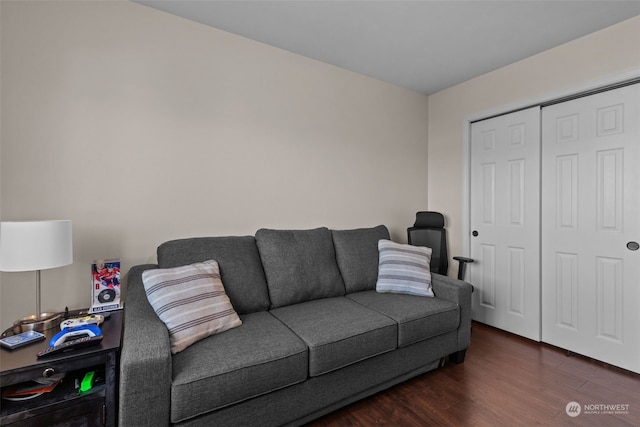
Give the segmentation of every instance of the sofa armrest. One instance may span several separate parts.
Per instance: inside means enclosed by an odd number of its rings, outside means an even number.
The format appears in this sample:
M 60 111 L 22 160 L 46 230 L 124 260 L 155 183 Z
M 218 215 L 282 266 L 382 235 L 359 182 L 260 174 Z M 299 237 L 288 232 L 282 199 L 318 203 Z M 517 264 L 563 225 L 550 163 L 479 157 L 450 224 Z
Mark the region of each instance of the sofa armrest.
M 127 293 L 124 311 L 124 327 L 120 358 L 119 409 L 119 426 L 161 426 L 170 424 L 170 393 L 172 374 L 170 344 L 168 331 L 165 325 L 157 316 L 147 299 L 141 276 L 144 270 L 159 268 L 154 263 L 132 267 L 128 274 Z
M 441 298 L 457 303 L 460 307 L 460 323 L 458 331 L 458 351 L 463 350 L 467 348 L 470 342 L 471 320 L 471 303 L 472 285 L 466 282 L 446 276 L 437 274 L 432 272 L 432 285 L 435 296 Z

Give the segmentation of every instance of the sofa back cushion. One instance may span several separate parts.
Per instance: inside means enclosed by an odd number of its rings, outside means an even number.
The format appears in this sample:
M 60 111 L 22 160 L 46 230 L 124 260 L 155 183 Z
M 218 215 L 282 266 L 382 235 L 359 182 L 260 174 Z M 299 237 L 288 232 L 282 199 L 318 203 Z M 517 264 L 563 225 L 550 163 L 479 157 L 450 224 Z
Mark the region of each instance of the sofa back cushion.
M 378 250 L 378 240 L 389 240 L 389 231 L 383 224 L 377 227 L 348 230 L 331 230 L 336 253 L 337 263 L 345 284 L 346 293 L 350 293 L 375 289 L 377 280 L 379 259 Z
M 261 229 L 256 232 L 256 240 L 266 277 L 272 308 L 280 307 L 302 302 L 321 298 L 341 296 L 345 294 L 344 284 L 337 265 L 331 232 L 325 227 L 309 230 L 281 230 Z
M 183 239 L 166 242 L 159 246 L 157 250 L 159 268 L 170 268 L 187 265 L 208 260 L 214 260 L 218 263 L 222 282 L 232 305 L 239 314 L 251 313 L 268 309 L 270 304 L 265 277 L 254 236 L 245 236 L 241 237 L 206 237 Z

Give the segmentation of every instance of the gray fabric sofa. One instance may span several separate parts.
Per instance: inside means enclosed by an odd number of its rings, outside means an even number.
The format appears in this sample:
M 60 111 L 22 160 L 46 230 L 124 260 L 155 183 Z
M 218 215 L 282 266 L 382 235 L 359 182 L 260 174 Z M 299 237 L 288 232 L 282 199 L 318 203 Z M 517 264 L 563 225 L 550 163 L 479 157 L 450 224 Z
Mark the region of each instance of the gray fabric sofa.
M 135 266 L 129 270 L 120 366 L 119 425 L 125 427 L 176 425 L 228 426 L 243 425 L 270 426 L 303 424 L 348 404 L 438 367 L 441 360 L 448 356 L 458 363 L 463 361 L 470 336 L 471 284 L 432 273 L 432 281 L 435 298 L 375 292 L 378 267 L 377 241 L 390 238 L 387 227 L 378 227 L 350 230 L 331 230 L 324 228 L 309 230 L 259 230 L 255 236 L 191 238 L 167 242 L 158 247 L 158 264 Z M 201 340 L 172 356 L 168 332 L 147 300 L 141 276 L 146 269 L 176 267 L 211 259 L 218 261 L 224 287 L 242 322 L 241 326 Z

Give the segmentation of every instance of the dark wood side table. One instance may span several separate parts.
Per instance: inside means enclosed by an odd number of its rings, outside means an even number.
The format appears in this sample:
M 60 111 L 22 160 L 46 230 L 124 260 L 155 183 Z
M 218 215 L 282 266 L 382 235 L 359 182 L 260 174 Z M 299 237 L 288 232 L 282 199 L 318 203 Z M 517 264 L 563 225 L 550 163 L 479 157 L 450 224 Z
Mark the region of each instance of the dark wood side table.
M 46 340 L 14 350 L 0 349 L 0 385 L 3 389 L 12 385 L 31 382 L 35 379 L 61 373 L 65 374 L 63 381 L 50 392 L 29 400 L 17 401 L 0 400 L 0 426 L 56 426 L 60 425 L 101 426 L 115 426 L 117 418 L 117 393 L 118 361 L 123 321 L 123 310 L 110 312 L 109 318 L 100 326 L 104 337 L 100 344 L 74 350 L 58 355 L 37 359 L 37 352 L 48 347 L 49 339 L 60 330 L 56 329 L 48 330 Z M 104 380 L 97 383 L 91 391 L 83 395 L 79 395 L 75 386 L 76 380 L 81 381 L 86 372 L 95 371 L 97 376 Z

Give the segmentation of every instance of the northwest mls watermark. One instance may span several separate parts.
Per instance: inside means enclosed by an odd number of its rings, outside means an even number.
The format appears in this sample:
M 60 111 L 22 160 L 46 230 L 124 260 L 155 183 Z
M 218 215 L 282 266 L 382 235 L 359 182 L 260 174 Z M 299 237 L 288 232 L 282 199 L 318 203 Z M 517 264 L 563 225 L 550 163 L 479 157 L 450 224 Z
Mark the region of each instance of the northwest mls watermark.
M 630 404 L 614 403 L 595 403 L 583 404 L 573 401 L 566 404 L 565 410 L 568 416 L 572 417 L 576 417 L 580 415 L 629 415 Z

